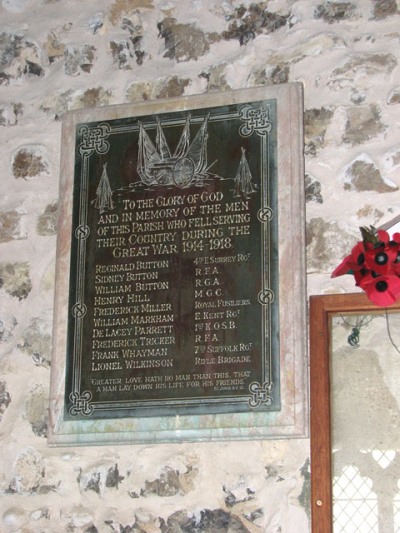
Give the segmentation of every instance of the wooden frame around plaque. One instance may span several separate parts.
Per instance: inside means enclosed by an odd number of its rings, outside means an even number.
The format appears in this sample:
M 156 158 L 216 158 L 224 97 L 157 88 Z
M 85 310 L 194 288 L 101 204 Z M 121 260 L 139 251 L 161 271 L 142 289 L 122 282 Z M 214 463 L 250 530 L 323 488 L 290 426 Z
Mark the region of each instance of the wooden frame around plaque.
M 70 112 L 63 118 L 60 196 L 49 430 L 48 443 L 53 445 L 204 440 L 258 439 L 308 434 L 304 212 L 303 117 L 302 87 L 299 83 L 267 87 Z

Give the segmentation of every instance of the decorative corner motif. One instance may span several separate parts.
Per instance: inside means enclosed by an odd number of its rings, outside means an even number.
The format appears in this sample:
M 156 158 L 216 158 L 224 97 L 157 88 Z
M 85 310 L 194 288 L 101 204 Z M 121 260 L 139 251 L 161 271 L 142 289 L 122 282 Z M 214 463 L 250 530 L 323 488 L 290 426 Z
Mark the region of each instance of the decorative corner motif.
M 72 406 L 69 409 L 69 413 L 73 416 L 77 416 L 79 413 L 85 416 L 89 416 L 93 412 L 94 408 L 91 404 L 92 397 L 92 393 L 89 391 L 84 391 L 81 395 L 77 392 L 72 392 L 69 397 L 70 401 L 72 402 Z
M 273 387 L 273 383 L 264 382 L 263 386 L 257 382 L 253 382 L 249 385 L 249 389 L 251 396 L 248 403 L 249 403 L 250 407 L 254 408 L 258 407 L 262 404 L 268 406 L 272 405 L 273 399 L 271 394 Z
M 272 124 L 269 118 L 269 109 L 266 107 L 255 107 L 251 105 L 246 105 L 240 109 L 240 117 L 245 123 L 240 126 L 239 133 L 242 137 L 247 137 L 251 135 L 255 132 L 260 136 L 264 137 L 271 132 Z
M 85 155 L 90 156 L 93 152 L 97 152 L 99 154 L 105 154 L 110 150 L 110 145 L 106 138 L 110 135 L 111 131 L 110 125 L 107 123 L 102 123 L 95 127 L 90 128 L 86 126 L 82 126 L 79 131 L 82 141 L 78 148 L 81 155 Z

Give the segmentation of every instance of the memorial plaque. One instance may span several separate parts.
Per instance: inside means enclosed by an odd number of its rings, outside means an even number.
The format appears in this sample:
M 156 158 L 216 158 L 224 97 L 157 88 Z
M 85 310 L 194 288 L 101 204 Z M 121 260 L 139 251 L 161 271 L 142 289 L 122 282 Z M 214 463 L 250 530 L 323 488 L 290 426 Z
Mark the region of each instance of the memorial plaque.
M 62 178 L 57 280 L 64 284 L 57 288 L 52 379 L 50 444 L 163 440 L 258 437 L 305 433 L 305 412 L 304 331 L 304 240 L 301 106 L 301 88 L 298 84 L 262 89 L 68 113 L 64 121 Z M 294 242 L 287 258 L 288 241 Z

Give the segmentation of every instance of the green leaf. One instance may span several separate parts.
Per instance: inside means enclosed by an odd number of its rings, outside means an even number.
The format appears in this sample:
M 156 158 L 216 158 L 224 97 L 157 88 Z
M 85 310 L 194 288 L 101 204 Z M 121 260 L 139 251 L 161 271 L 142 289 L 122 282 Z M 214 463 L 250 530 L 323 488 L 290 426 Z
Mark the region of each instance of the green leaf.
M 364 243 L 370 243 L 373 245 L 379 244 L 379 240 L 377 235 L 377 231 L 375 227 L 371 225 L 372 226 L 366 227 L 360 227 L 360 229 Z

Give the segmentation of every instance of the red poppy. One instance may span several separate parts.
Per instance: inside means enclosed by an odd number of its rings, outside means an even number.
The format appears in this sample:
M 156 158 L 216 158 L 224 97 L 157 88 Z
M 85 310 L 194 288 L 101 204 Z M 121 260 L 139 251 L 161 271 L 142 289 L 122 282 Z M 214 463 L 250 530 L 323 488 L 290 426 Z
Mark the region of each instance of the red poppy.
M 365 291 L 369 299 L 378 306 L 387 306 L 393 304 L 400 296 L 400 233 L 395 233 L 391 239 L 387 231 L 371 228 L 360 228 L 363 236 L 363 241 L 358 242 L 353 248 L 351 254 L 345 258 L 342 262 L 333 272 L 331 276 L 336 277 L 345 274 L 353 274 L 355 279 L 356 285 Z
M 394 263 L 393 267 L 396 274 L 400 275 L 400 233 L 395 233 L 392 237 L 391 241 L 392 245 L 397 245 L 397 255 L 395 259 L 394 258 Z
M 365 265 L 368 269 L 373 271 L 380 275 L 387 275 L 395 273 L 395 263 L 399 250 L 399 245 L 397 244 L 395 245 L 383 245 L 376 248 L 370 249 L 366 249 L 365 254 Z
M 389 236 L 386 231 L 378 230 L 377 234 L 379 241 L 378 243 L 374 245 L 370 243 L 365 243 L 365 264 L 368 269 L 380 275 L 386 275 L 395 274 L 397 267 L 400 273 L 400 265 L 396 266 L 396 262 L 400 248 L 400 244 L 394 240 L 389 241 Z
M 353 248 L 351 254 L 345 258 L 339 266 L 335 269 L 331 275 L 331 277 L 338 277 L 338 276 L 359 271 L 365 267 L 365 261 L 364 246 L 363 242 L 358 242 Z
M 357 285 L 366 292 L 368 298 L 377 305 L 382 306 L 388 306 L 394 303 L 400 297 L 400 278 L 396 275 L 382 275 L 374 276 L 370 271 L 358 281 Z

